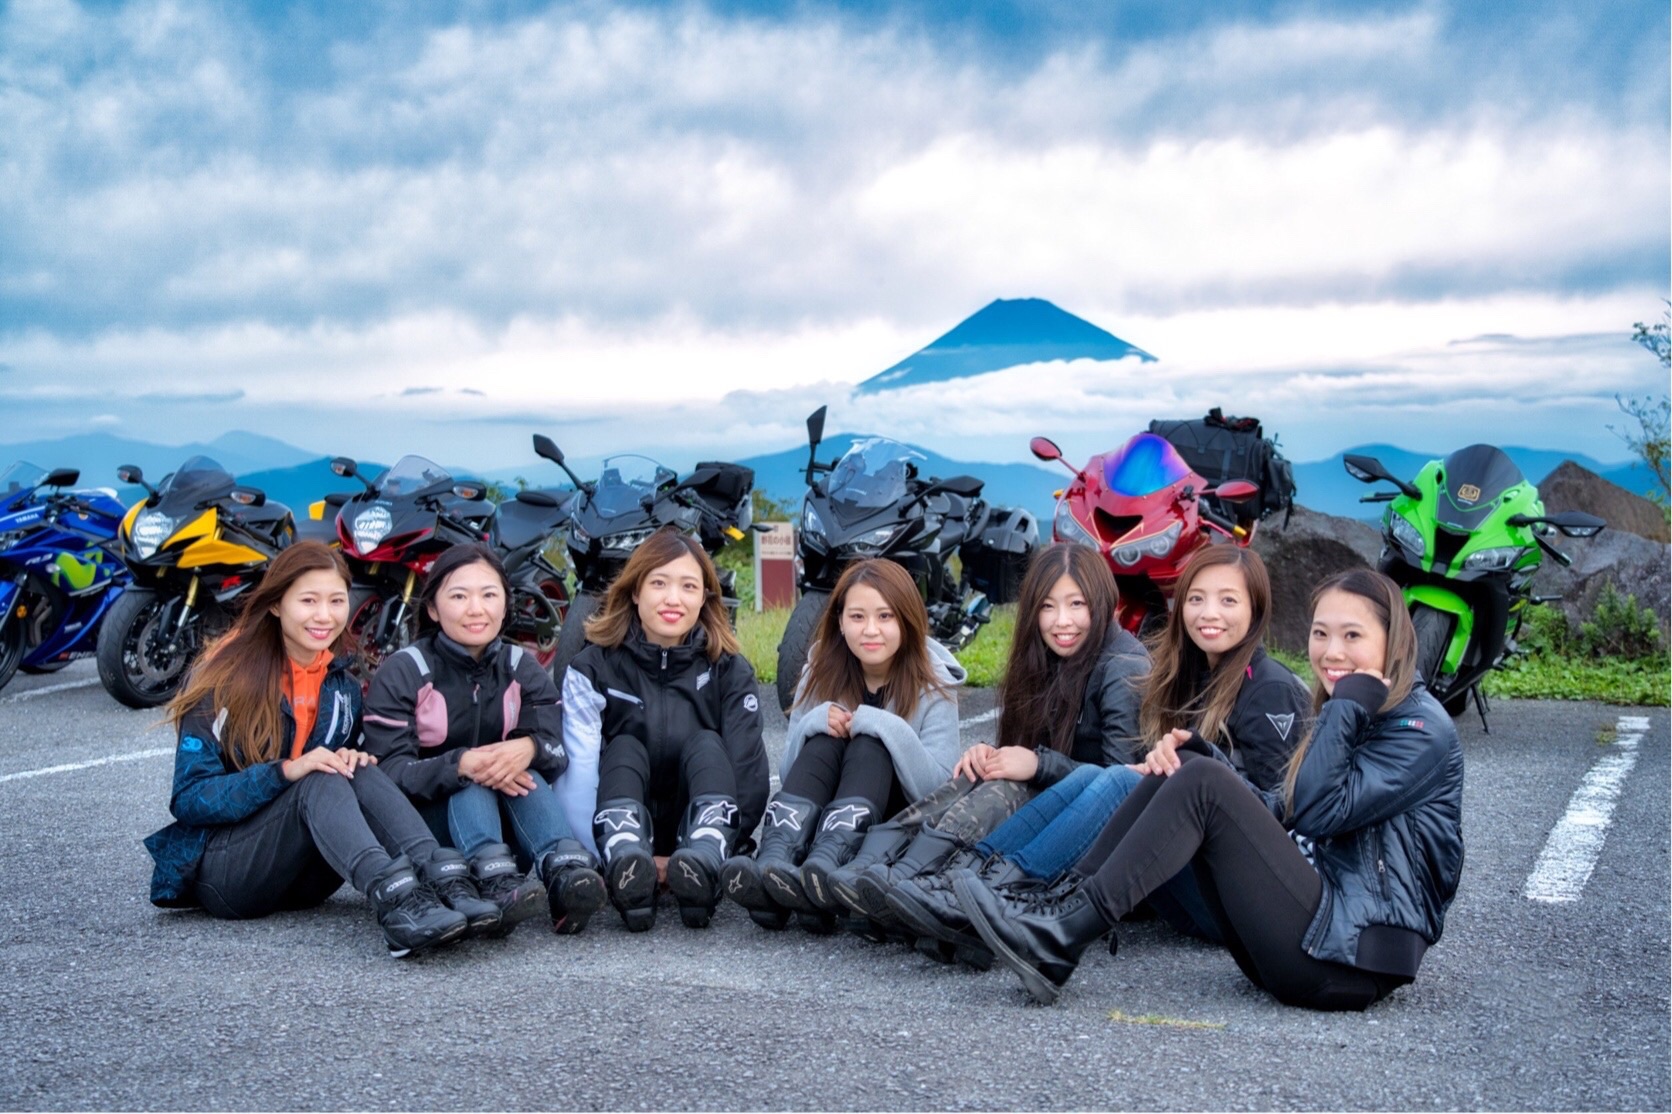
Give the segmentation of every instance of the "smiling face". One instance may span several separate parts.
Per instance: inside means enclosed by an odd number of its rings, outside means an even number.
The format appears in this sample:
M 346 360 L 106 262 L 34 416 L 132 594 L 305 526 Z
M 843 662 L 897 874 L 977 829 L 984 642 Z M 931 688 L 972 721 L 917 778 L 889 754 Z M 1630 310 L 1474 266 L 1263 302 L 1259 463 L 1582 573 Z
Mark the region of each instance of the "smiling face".
M 840 628 L 848 649 L 860 663 L 868 686 L 873 689 L 886 682 L 890 664 L 902 645 L 902 635 L 898 617 L 879 591 L 870 585 L 857 584 L 847 592 L 843 601 Z
M 1315 609 L 1309 637 L 1309 658 L 1314 671 L 1326 692 L 1331 694 L 1340 679 L 1356 671 L 1374 671 L 1381 675 L 1386 669 L 1387 636 L 1376 611 L 1369 600 L 1357 594 L 1341 590 L 1330 590 L 1320 596 Z
M 311 664 L 320 652 L 328 649 L 346 627 L 349 609 L 348 586 L 333 569 L 317 569 L 302 574 L 289 586 L 280 602 L 270 611 L 279 621 L 286 654 L 294 662 L 300 665 Z
M 1038 615 L 1038 625 L 1041 636 L 1049 648 L 1060 657 L 1071 657 L 1083 648 L 1092 625 L 1092 616 L 1084 594 L 1077 583 L 1069 575 L 1063 575 L 1054 583 L 1040 607 Z
M 686 554 L 669 563 L 652 569 L 644 578 L 632 598 L 646 637 L 654 644 L 665 647 L 679 646 L 700 619 L 705 592 L 702 570 L 694 556 Z
M 495 569 L 480 561 L 460 566 L 448 574 L 428 608 L 430 617 L 438 623 L 443 634 L 479 658 L 483 650 L 497 638 L 502 628 L 507 605 L 503 583 Z
M 1228 564 L 1208 566 L 1194 578 L 1179 605 L 1187 636 L 1206 656 L 1210 666 L 1216 665 L 1221 655 L 1240 643 L 1248 635 L 1253 615 L 1247 583 L 1242 571 L 1237 566 Z

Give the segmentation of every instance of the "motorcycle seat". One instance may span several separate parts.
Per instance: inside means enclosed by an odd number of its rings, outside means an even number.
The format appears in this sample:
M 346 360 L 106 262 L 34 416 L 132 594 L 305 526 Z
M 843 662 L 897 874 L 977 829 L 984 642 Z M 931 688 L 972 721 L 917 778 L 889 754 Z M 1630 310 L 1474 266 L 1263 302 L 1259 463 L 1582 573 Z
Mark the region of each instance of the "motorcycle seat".
M 490 536 L 495 545 L 507 550 L 516 550 L 552 533 L 567 518 L 568 512 L 566 506 L 545 507 L 519 500 L 509 500 L 500 504 L 491 522 Z

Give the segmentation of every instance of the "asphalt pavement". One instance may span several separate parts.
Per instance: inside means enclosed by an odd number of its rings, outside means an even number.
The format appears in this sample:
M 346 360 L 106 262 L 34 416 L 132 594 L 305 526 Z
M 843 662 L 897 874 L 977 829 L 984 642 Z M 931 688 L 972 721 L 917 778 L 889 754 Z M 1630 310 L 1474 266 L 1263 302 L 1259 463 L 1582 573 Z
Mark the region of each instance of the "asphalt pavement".
M 0 1108 L 22 1109 L 1669 1109 L 1669 727 L 1667 710 L 1552 702 L 1500 701 L 1488 735 L 1472 714 L 1464 720 L 1466 871 L 1442 941 L 1429 952 L 1417 981 L 1361 1014 L 1321 1014 L 1283 1007 L 1245 981 L 1227 955 L 1150 922 L 1121 925 L 1119 958 L 1094 950 L 1053 1008 L 1032 1005 L 1013 975 L 944 967 L 901 946 L 759 929 L 728 904 L 707 931 L 685 930 L 668 904 L 653 932 L 630 936 L 608 910 L 581 936 L 557 938 L 530 921 L 505 941 L 476 941 L 413 961 L 388 959 L 367 902 L 346 888 L 319 909 L 249 922 L 216 922 L 197 912 L 161 912 L 147 902 L 150 861 L 139 840 L 166 822 L 173 738 L 156 713 L 120 708 L 84 661 L 51 676 L 19 677 L 0 694 L 0 912 L 5 988 L 0 1011 Z M 992 737 L 992 693 L 972 690 L 962 700 L 966 742 Z M 767 736 L 776 769 L 784 722 L 772 711 Z

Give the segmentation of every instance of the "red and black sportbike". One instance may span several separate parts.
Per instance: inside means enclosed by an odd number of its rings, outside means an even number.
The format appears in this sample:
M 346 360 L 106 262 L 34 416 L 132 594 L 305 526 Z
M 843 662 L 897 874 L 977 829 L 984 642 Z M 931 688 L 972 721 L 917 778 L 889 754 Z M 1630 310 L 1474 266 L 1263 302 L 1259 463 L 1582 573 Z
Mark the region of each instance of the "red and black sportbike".
M 351 458 L 337 457 L 330 464 L 335 475 L 361 480 L 366 489 L 358 494 L 327 496 L 327 502 L 338 505 L 336 535 L 353 571 L 350 629 L 360 643 L 367 677 L 388 656 L 414 640 L 418 626 L 417 599 L 429 568 L 441 553 L 455 544 L 488 542 L 498 550 L 512 585 L 504 635 L 529 647 L 546 666 L 554 655 L 568 600 L 562 573 L 550 564 L 543 551 L 566 517 L 567 493 L 524 490 L 497 508 L 486 500 L 486 485 L 478 480 L 456 479 L 443 468 L 422 456 L 406 455 L 373 480 L 366 480 Z
M 1120 591 L 1119 622 L 1133 633 L 1147 634 L 1165 621 L 1168 603 L 1183 566 L 1197 549 L 1218 539 L 1245 547 L 1251 543 L 1257 523 L 1252 514 L 1229 517 L 1212 503 L 1239 505 L 1259 494 L 1259 487 L 1245 480 L 1229 480 L 1214 487 L 1187 465 L 1174 446 L 1158 434 L 1140 432 L 1117 449 L 1093 456 L 1081 470 L 1066 463 L 1058 446 L 1046 437 L 1033 437 L 1029 448 L 1039 460 L 1061 462 L 1075 474 L 1072 483 L 1059 495 L 1053 523 L 1053 539 L 1090 545 L 1106 556 Z

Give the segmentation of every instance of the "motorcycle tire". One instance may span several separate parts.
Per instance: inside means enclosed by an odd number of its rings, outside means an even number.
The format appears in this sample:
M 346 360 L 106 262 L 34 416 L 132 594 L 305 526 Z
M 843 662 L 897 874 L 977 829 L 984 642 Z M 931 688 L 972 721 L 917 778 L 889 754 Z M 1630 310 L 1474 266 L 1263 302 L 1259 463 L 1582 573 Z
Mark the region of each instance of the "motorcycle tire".
M 158 707 L 173 698 L 201 644 L 202 612 L 193 613 L 184 634 L 183 650 L 167 661 L 153 661 L 150 645 L 157 625 L 168 610 L 168 600 L 152 590 L 129 588 L 113 603 L 100 628 L 96 650 L 97 671 L 105 688 L 120 704 L 137 709 Z
M 409 645 L 417 636 L 416 611 L 407 615 L 392 638 L 380 644 L 376 638 L 383 627 L 386 609 L 398 603 L 398 597 L 384 596 L 372 588 L 358 588 L 351 589 L 349 633 L 359 649 L 355 671 L 366 686 L 387 657 Z
M 511 606 L 515 614 L 526 621 L 526 626 L 535 626 L 542 617 L 541 597 L 552 606 L 560 617 L 569 603 L 562 585 L 548 578 L 539 584 L 539 598 L 532 597 L 526 589 L 514 588 L 511 597 Z M 560 621 L 556 633 L 544 646 L 532 637 L 518 637 L 518 641 L 533 655 L 541 668 L 551 670 L 558 657 L 563 626 Z M 507 616 L 507 626 L 511 626 L 512 616 Z
M 778 648 L 777 661 L 776 690 L 781 708 L 787 714 L 792 704 L 812 637 L 829 599 L 828 592 L 809 591 L 803 593 L 787 624 Z
M 587 591 L 578 591 L 571 600 L 560 631 L 556 653 L 550 664 L 553 677 L 560 689 L 570 661 L 587 645 L 584 629 L 585 621 L 602 605 L 603 595 Z
M 1449 614 L 1426 606 L 1418 605 L 1412 609 L 1411 616 L 1416 637 L 1416 661 L 1418 672 L 1432 693 L 1444 704 L 1447 700 L 1446 690 L 1441 681 L 1440 673 L 1453 633 L 1453 618 Z M 1452 698 L 1453 702 L 1467 699 L 1467 692 Z
M 4 688 L 18 671 L 26 649 L 26 633 L 23 620 L 14 615 L 8 616 L 8 620 L 0 631 L 0 689 Z

